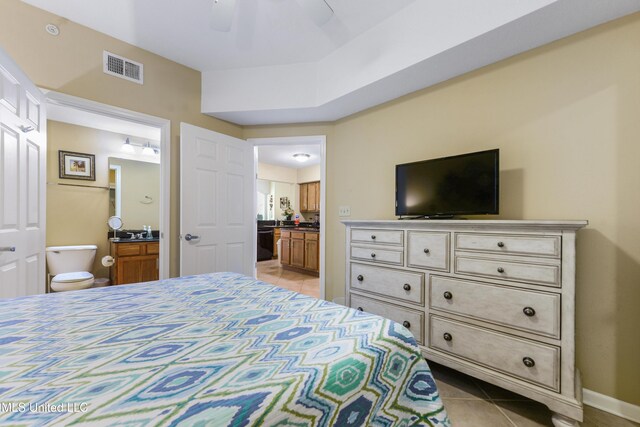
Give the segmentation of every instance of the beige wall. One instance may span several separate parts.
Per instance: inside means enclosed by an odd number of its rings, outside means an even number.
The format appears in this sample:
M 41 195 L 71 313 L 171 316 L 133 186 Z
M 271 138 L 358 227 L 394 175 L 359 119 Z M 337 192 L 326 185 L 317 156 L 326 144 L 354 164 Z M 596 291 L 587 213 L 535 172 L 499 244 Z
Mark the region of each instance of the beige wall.
M 316 181 L 320 181 L 321 177 L 321 169 L 319 164 L 317 165 L 313 165 L 305 168 L 301 168 L 297 169 L 297 183 L 303 183 Z
M 124 229 L 133 230 L 142 230 L 144 225 L 151 226 L 153 230 L 158 230 L 160 225 L 159 220 L 161 207 L 159 203 L 160 199 L 160 165 L 137 160 L 131 160 L 109 157 L 109 165 L 120 165 L 121 175 L 121 217 Z
M 241 127 L 200 114 L 201 88 L 201 76 L 199 72 L 59 17 L 28 5 L 18 0 L 0 0 L 0 44 L 38 86 L 76 96 L 160 117 L 171 120 L 171 275 L 178 275 L 179 248 L 179 125 L 181 121 L 238 137 L 242 135 Z M 104 49 L 144 64 L 144 85 L 139 85 L 102 73 L 102 53 Z M 45 32 L 44 27 L 48 23 L 59 25 L 60 35 L 54 38 Z
M 245 128 L 244 137 L 264 137 L 327 134 L 327 294 L 329 299 L 344 293 L 344 229 L 337 215 L 338 205 L 351 205 L 351 218 L 394 219 L 394 164 L 491 148 L 501 149 L 501 219 L 588 219 L 591 225 L 578 234 L 577 297 L 577 362 L 586 388 L 635 404 L 640 404 L 640 176 L 640 14 L 635 14 L 405 97 L 325 127 L 295 126 Z
M 272 164 L 262 163 L 259 162 L 257 168 L 257 175 L 258 179 L 273 181 L 295 183 L 297 182 L 297 171 L 296 169 L 273 165 Z

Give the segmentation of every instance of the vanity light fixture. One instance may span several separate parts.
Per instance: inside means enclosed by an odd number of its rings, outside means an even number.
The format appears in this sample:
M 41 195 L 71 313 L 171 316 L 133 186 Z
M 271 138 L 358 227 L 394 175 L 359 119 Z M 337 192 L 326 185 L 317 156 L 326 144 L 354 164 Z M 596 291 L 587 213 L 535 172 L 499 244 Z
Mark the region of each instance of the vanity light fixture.
M 126 138 L 126 139 L 121 148 L 121 152 L 122 151 L 129 154 L 134 154 L 135 152 L 134 146 L 131 144 L 129 138 Z
M 311 156 L 309 154 L 305 153 L 297 153 L 293 155 L 293 156 L 295 160 L 301 163 L 308 161 Z
M 149 142 L 147 142 L 142 151 L 142 154 L 145 155 L 152 156 L 156 154 L 154 148 L 152 148 Z

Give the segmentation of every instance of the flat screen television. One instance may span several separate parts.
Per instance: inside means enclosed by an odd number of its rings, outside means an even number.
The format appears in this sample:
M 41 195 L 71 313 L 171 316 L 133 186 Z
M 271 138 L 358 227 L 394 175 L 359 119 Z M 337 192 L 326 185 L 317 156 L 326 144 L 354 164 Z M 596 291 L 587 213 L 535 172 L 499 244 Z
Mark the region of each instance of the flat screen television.
M 396 165 L 396 216 L 411 216 L 441 218 L 450 218 L 457 215 L 488 214 L 499 214 L 499 149 L 490 150 Z

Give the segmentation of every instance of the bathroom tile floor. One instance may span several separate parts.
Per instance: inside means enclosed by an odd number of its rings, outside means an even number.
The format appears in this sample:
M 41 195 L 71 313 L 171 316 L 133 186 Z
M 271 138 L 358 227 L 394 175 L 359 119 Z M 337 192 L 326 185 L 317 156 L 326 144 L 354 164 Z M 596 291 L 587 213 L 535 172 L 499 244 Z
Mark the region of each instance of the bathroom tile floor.
M 453 370 L 433 362 L 429 361 L 439 391 L 454 427 L 514 427 L 524 427 L 553 426 L 551 419 L 552 413 L 547 407 L 524 397 Z M 640 427 L 638 424 L 585 405 L 582 427 Z
M 278 260 L 262 261 L 257 263 L 257 278 L 263 281 L 277 286 L 283 288 L 301 293 L 312 297 L 319 298 L 320 294 L 319 278 L 315 276 L 293 271 L 283 269 L 278 262 Z

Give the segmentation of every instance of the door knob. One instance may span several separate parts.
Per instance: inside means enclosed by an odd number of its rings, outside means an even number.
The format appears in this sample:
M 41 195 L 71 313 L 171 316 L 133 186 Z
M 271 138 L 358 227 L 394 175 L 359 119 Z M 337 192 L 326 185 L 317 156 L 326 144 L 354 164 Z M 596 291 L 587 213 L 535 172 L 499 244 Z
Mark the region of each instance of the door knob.
M 184 237 L 186 241 L 190 241 L 195 239 L 199 239 L 199 236 L 196 235 L 186 234 Z
M 0 252 L 15 252 L 16 250 L 16 248 L 12 246 L 13 247 L 0 247 Z

